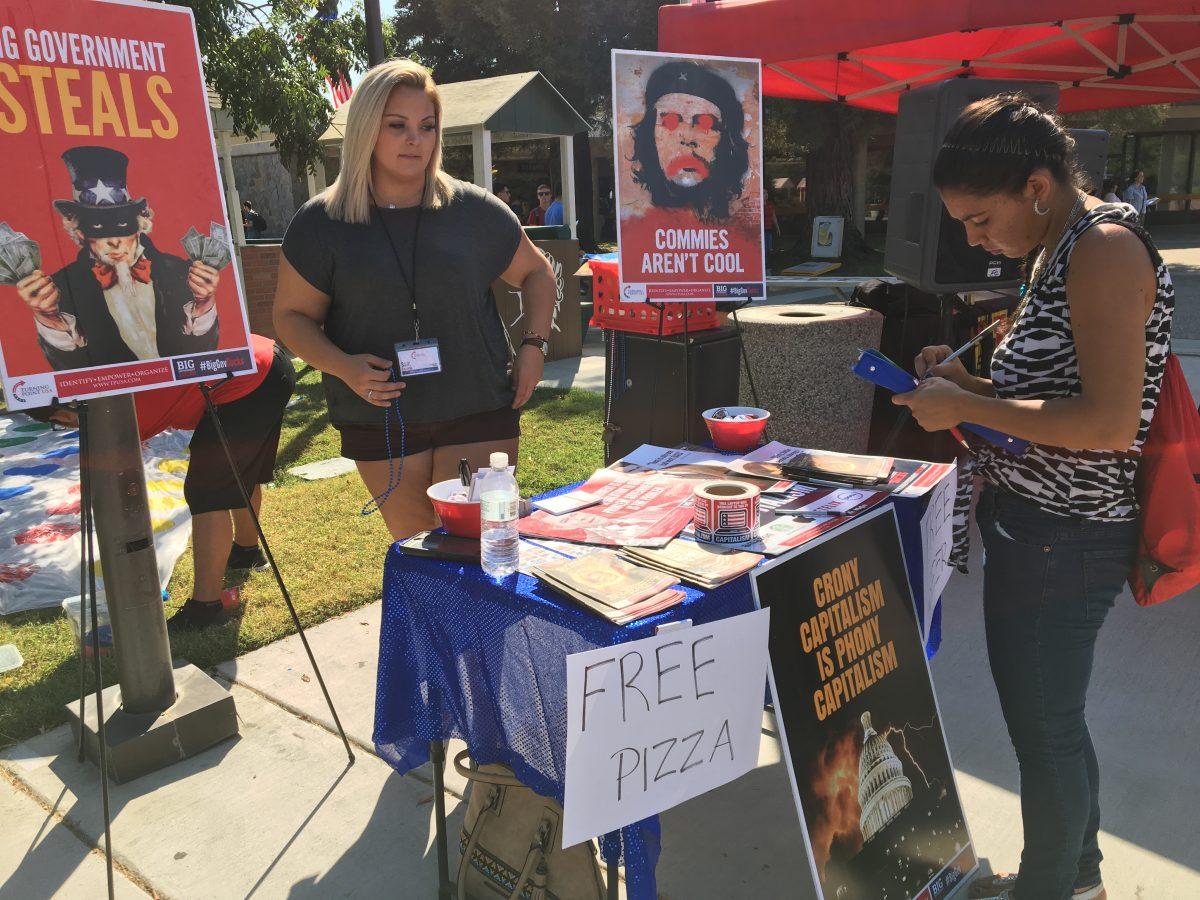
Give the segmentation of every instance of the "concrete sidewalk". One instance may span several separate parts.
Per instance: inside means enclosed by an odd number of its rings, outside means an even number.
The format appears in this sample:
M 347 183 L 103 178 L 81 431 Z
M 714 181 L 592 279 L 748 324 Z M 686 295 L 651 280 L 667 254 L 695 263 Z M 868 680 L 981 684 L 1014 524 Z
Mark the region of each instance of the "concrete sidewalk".
M 309 630 L 309 639 L 359 758 L 351 768 L 296 637 L 219 666 L 216 674 L 232 683 L 242 725 L 241 736 L 178 766 L 113 789 L 114 845 L 125 872 L 161 897 L 390 897 L 434 898 L 435 858 L 431 845 L 432 794 L 427 766 L 401 779 L 370 753 L 380 607 L 379 602 Z M 1200 896 L 1200 848 L 1195 827 L 1200 791 L 1194 748 L 1200 744 L 1200 682 L 1189 669 L 1200 632 L 1200 590 L 1157 609 L 1139 610 L 1127 596 L 1112 613 L 1101 638 L 1088 713 L 1103 772 L 1105 878 L 1111 899 L 1188 900 Z M 663 817 L 663 850 L 658 869 L 660 896 L 670 898 L 813 897 L 800 831 L 774 725 L 767 716 L 758 769 L 738 781 L 667 812 Z M 1021 845 L 1017 770 L 988 673 L 982 630 L 980 578 L 956 575 L 946 593 L 943 648 L 932 667 L 968 820 L 984 864 L 1003 871 L 1016 866 Z M 62 727 L 0 754 L 0 766 L 33 794 L 40 806 L 3 783 L 1 811 L 23 803 L 22 833 L 49 832 L 27 855 L 24 837 L 0 855 L 0 897 L 94 896 L 103 890 L 103 862 L 64 827 L 95 845 L 100 831 L 99 788 L 94 766 L 76 764 L 68 731 Z M 452 836 L 457 837 L 464 784 L 451 770 L 447 780 Z M 137 883 L 122 881 L 125 896 L 138 896 Z M 32 886 L 13 894 L 8 885 Z
M 351 767 L 296 636 L 219 666 L 216 674 L 232 686 L 241 722 L 240 737 L 163 771 L 112 789 L 117 896 L 177 898 L 292 897 L 436 898 L 432 777 L 427 765 L 401 778 L 371 752 L 381 604 L 376 603 L 313 628 L 307 633 L 358 758 Z M 1200 635 L 1200 590 L 1157 609 L 1141 610 L 1124 596 L 1101 633 L 1088 715 L 1102 770 L 1104 872 L 1110 900 L 1192 900 L 1200 896 L 1200 764 L 1200 680 L 1191 669 Z M 658 885 L 664 899 L 815 897 L 775 725 L 766 715 L 758 768 L 740 780 L 665 813 Z M 64 726 L 0 753 L 0 900 L 104 896 L 98 772 L 76 762 L 68 729 Z M 968 576 L 954 576 L 945 594 L 942 650 L 931 666 L 969 826 L 985 866 L 1004 871 L 1016 867 L 1021 843 L 1017 770 L 987 666 L 982 624 L 979 558 Z M 547 363 L 545 385 L 603 391 L 604 348 L 592 329 L 582 358 Z M 446 777 L 453 869 L 465 784 L 450 768 Z M 1194 392 L 1200 398 L 1200 341 L 1176 344 Z

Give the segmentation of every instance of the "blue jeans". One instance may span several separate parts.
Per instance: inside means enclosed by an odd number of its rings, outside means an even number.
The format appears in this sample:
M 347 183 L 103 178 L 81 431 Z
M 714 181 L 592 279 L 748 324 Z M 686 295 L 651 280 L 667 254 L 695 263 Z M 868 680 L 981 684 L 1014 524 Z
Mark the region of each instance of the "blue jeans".
M 1138 523 L 1109 523 L 1053 515 L 1003 489 L 986 486 L 978 504 L 977 519 L 984 545 L 984 610 L 989 660 L 1004 716 L 1019 763 L 1024 844 L 1015 894 L 1019 900 L 1066 900 L 1075 888 L 1091 887 L 1100 881 L 1098 763 L 1085 720 L 1084 709 L 1098 631 L 1122 589 L 1135 557 Z

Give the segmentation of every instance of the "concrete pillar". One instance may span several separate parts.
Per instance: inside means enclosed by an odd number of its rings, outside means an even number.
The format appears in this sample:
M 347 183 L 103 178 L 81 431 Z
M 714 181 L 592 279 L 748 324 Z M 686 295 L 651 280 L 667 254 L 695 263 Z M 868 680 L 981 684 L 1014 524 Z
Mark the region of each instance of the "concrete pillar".
M 577 238 L 576 221 L 576 202 L 573 147 L 573 136 L 559 136 L 560 158 L 560 178 L 563 192 L 562 201 L 564 209 L 564 223 L 569 226 L 572 240 Z
M 599 242 L 602 229 L 602 222 L 599 183 L 599 176 L 600 168 L 593 144 L 589 137 L 588 145 L 591 162 L 591 184 L 587 187 L 591 191 L 592 199 L 593 233 L 593 240 Z
M 93 510 L 120 684 L 123 708 L 132 713 L 160 712 L 175 704 L 175 687 L 148 502 L 133 395 L 125 394 L 88 400 L 87 428 L 92 464 Z
M 477 185 L 490 193 L 492 189 L 492 169 L 491 136 L 490 131 L 482 126 L 475 126 L 472 130 L 473 181 Z
M 854 227 L 861 234 L 865 234 L 867 174 L 868 165 L 867 136 L 861 136 L 856 139 L 854 162 Z
M 217 134 L 218 149 L 221 160 L 223 177 L 225 185 L 226 203 L 230 222 L 231 232 L 234 238 L 235 246 L 239 248 L 245 245 L 246 241 L 242 220 L 240 198 L 236 185 L 229 141 L 229 133 L 221 129 Z

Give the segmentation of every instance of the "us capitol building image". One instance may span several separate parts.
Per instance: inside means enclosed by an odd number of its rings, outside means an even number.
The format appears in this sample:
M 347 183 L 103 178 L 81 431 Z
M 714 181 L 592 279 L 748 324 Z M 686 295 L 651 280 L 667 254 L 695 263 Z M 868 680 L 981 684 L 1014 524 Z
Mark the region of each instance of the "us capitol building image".
M 925 779 L 916 790 L 888 739 L 875 730 L 869 710 L 861 715 L 862 740 L 858 774 L 859 823 L 862 836 L 861 849 L 849 856 L 835 849 L 825 866 L 824 895 L 831 900 L 910 900 L 930 885 L 929 897 L 941 900 L 974 865 L 966 827 L 958 810 L 951 774 L 932 759 L 924 761 Z M 953 866 L 938 880 L 930 882 L 947 865 Z
M 859 781 L 858 796 L 861 809 L 860 824 L 864 842 L 868 842 L 903 811 L 913 800 L 912 784 L 904 774 L 902 764 L 888 741 L 874 730 L 869 710 L 861 715 L 864 737 L 859 766 Z

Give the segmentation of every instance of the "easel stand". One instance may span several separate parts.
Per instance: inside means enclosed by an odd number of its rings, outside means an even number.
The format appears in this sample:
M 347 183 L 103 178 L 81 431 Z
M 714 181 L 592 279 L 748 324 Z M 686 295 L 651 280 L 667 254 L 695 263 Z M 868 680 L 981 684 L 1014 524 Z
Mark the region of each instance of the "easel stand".
M 126 782 L 197 753 L 238 733 L 233 696 L 192 664 L 172 664 L 159 582 L 134 405 L 131 395 L 119 395 L 78 403 L 80 446 L 81 639 L 87 639 L 89 617 L 95 700 L 90 710 L 86 703 L 86 670 L 84 647 L 80 647 L 80 702 L 66 707 L 81 762 L 86 755 L 100 767 L 109 898 L 114 897 L 109 781 Z M 119 683 L 103 689 L 99 635 L 93 530 L 99 545 Z
M 199 388 L 205 400 L 206 410 L 212 421 L 248 512 L 253 522 L 258 537 L 283 597 L 323 695 L 338 733 L 342 740 L 348 757 L 348 764 L 353 764 L 355 760 L 350 744 L 307 639 L 306 634 L 262 528 L 259 517 L 253 506 L 251 495 L 236 465 L 216 407 L 211 398 L 211 390 L 207 384 L 200 384 Z
M 744 301 L 731 312 L 735 327 L 738 333 L 741 352 L 754 406 L 760 408 L 761 406 L 754 381 L 750 362 L 747 351 L 742 327 L 736 313 L 752 304 L 753 298 Z
M 684 303 L 683 326 L 683 349 L 684 375 L 682 383 L 683 395 L 683 427 L 681 433 L 686 441 L 691 431 L 691 391 L 690 340 L 689 328 L 690 316 L 689 311 Z M 650 424 L 650 432 L 649 443 L 654 444 L 654 427 L 658 417 L 657 399 L 662 342 L 664 334 L 664 328 L 666 304 L 647 301 L 647 305 L 658 311 L 658 327 L 655 351 L 654 379 L 652 391 L 652 418 Z
M 67 708 L 71 725 L 85 754 L 103 768 L 104 776 L 120 784 L 196 754 L 238 732 L 233 696 L 197 667 L 185 662 L 172 663 L 161 594 L 133 398 L 126 394 L 90 400 L 80 408 L 82 561 L 92 608 L 92 645 L 97 682 L 97 702 L 89 709 L 83 701 Z M 95 616 L 95 584 L 90 526 L 93 522 L 99 545 L 119 683 L 99 692 L 99 650 Z

